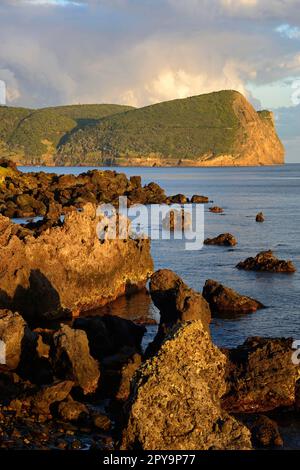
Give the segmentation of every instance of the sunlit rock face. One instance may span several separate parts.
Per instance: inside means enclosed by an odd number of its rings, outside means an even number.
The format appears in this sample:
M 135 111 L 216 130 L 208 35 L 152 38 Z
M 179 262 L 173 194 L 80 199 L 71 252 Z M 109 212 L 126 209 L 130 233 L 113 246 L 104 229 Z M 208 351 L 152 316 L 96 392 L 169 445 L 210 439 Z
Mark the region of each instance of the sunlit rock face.
M 109 239 L 99 240 L 98 233 L 99 222 L 103 221 L 103 216 L 97 215 L 95 206 L 87 204 L 82 212 L 72 212 L 66 215 L 64 222 L 58 222 L 42 230 L 27 229 L 13 223 L 7 218 L 0 216 L 0 250 L 1 262 L 0 285 L 0 307 L 19 311 L 26 318 L 37 318 L 61 311 L 74 315 L 103 305 L 126 293 L 137 290 L 145 286 L 146 280 L 153 270 L 153 263 L 150 252 L 150 241 L 146 239 L 136 239 L 129 236 L 124 239 Z

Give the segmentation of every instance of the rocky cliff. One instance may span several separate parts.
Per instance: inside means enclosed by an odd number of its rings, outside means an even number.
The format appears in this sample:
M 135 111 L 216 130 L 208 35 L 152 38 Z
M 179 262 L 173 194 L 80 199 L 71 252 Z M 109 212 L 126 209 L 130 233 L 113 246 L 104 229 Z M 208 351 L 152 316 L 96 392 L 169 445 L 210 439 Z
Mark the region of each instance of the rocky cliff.
M 96 216 L 96 207 L 88 203 L 82 212 L 72 212 L 66 215 L 63 222 L 58 222 L 44 230 L 29 229 L 13 223 L 6 217 L 0 216 L 0 255 L 1 259 L 0 276 L 0 308 L 8 308 L 19 311 L 25 317 L 30 319 L 50 315 L 55 311 L 64 314 L 71 313 L 76 314 L 102 305 L 132 290 L 138 289 L 144 286 L 148 276 L 153 271 L 153 264 L 150 252 L 150 243 L 148 239 L 134 239 L 129 237 L 125 239 L 104 240 L 100 241 L 97 236 L 97 227 L 101 216 Z

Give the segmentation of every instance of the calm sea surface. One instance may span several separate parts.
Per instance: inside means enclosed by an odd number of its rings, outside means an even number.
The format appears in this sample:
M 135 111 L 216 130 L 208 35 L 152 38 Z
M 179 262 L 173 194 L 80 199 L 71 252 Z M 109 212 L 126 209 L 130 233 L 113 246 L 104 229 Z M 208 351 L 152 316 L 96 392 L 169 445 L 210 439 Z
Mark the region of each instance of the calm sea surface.
M 300 164 L 290 164 L 281 167 L 229 168 L 115 168 L 118 172 L 123 172 L 127 175 L 141 175 L 144 184 L 155 181 L 165 189 L 167 194 L 183 193 L 188 196 L 195 194 L 207 195 L 217 205 L 225 209 L 224 215 L 210 213 L 208 209 L 209 205 L 205 205 L 205 237 L 214 236 L 228 231 L 238 238 L 238 247 L 231 249 L 222 247 L 206 246 L 198 251 L 187 251 L 183 242 L 179 240 L 152 240 L 152 253 L 156 269 L 167 268 L 174 270 L 194 289 L 201 291 L 206 279 L 214 279 L 242 293 L 256 298 L 268 307 L 256 313 L 214 320 L 211 329 L 215 343 L 222 346 L 235 346 L 242 343 L 248 336 L 293 337 L 300 340 L 300 213 L 299 209 L 300 195 Z M 293 260 L 298 270 L 294 275 L 247 272 L 238 270 L 234 267 L 238 262 L 265 249 L 272 249 L 278 257 Z M 149 309 L 151 315 L 157 315 L 146 296 L 141 295 L 130 301 L 119 300 L 112 309 L 112 313 L 124 315 L 128 309 L 133 317 L 144 316 Z M 50 172 L 79 174 L 88 168 L 38 168 Z M 262 210 L 267 218 L 263 224 L 255 223 L 255 215 Z M 27 167 L 22 171 L 38 171 Z

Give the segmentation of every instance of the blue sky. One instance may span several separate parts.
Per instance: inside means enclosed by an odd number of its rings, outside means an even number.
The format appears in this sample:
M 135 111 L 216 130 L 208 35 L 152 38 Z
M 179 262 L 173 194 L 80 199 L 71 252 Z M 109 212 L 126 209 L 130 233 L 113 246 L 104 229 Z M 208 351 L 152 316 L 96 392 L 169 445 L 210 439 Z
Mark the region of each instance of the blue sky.
M 300 139 L 300 15 L 299 0 L 0 0 L 1 27 L 0 32 L 0 79 L 6 82 L 8 105 L 36 107 L 62 104 L 114 102 L 141 106 L 160 101 L 189 96 L 222 89 L 236 89 L 246 95 L 257 109 L 266 108 L 274 110 L 280 135 L 288 150 L 288 161 L 300 161 L 299 149 Z

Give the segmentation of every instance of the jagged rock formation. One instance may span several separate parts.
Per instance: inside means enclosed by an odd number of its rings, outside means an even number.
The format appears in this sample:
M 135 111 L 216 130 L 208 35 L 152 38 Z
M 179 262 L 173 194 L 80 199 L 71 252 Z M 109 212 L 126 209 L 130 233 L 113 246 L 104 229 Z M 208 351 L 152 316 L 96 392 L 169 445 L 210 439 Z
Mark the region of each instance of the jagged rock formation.
M 223 411 L 220 406 L 220 399 L 226 388 L 224 379 L 226 359 L 219 349 L 213 345 L 200 320 L 181 324 L 174 329 L 162 346 L 157 355 L 143 364 L 136 374 L 132 393 L 128 424 L 123 434 L 122 449 L 167 450 L 251 449 L 250 434 L 247 428 Z
M 8 218 L 0 216 L 0 252 L 1 260 L 0 283 L 0 308 L 8 308 L 18 311 L 30 319 L 39 318 L 43 315 L 60 312 L 65 315 L 66 311 L 76 314 L 100 306 L 128 292 L 144 287 L 147 277 L 153 272 L 153 264 L 150 252 L 150 241 L 146 239 L 136 239 L 130 238 L 99 241 L 97 234 L 99 221 L 104 221 L 103 216 L 96 216 L 96 207 L 89 203 L 82 212 L 72 212 L 66 215 L 64 222 L 58 222 L 51 227 L 40 232 L 36 232 L 12 223 Z

